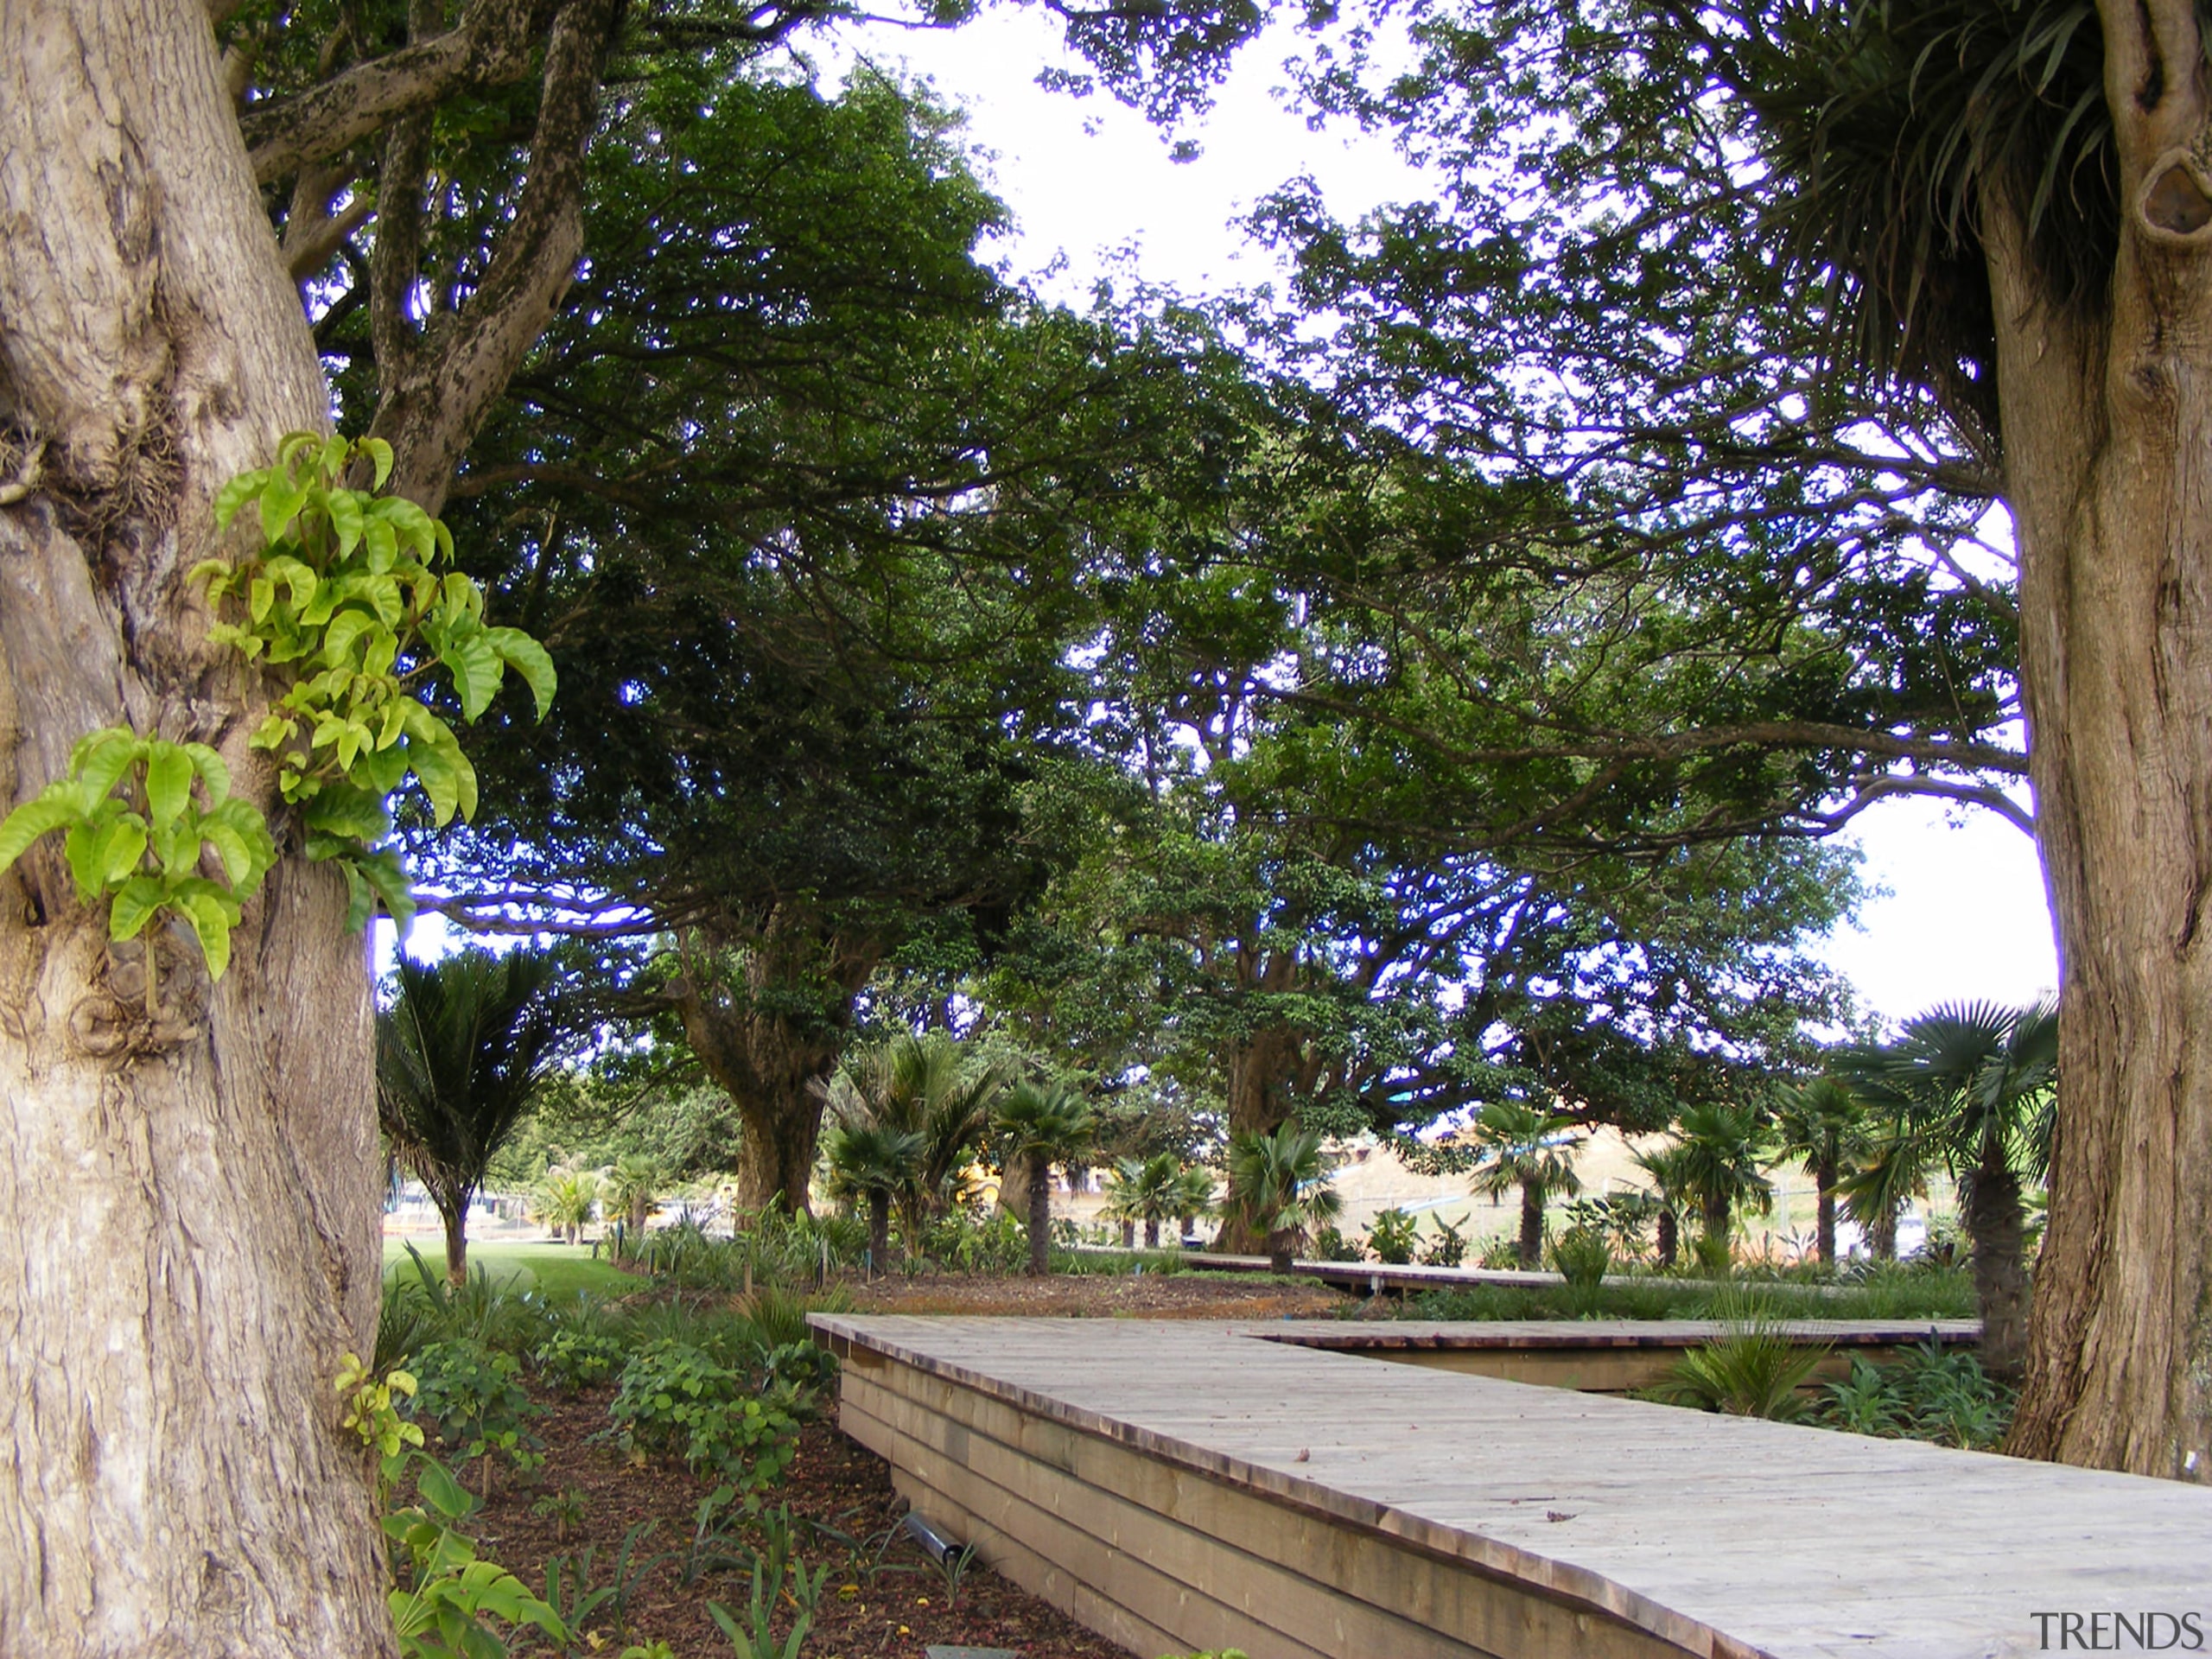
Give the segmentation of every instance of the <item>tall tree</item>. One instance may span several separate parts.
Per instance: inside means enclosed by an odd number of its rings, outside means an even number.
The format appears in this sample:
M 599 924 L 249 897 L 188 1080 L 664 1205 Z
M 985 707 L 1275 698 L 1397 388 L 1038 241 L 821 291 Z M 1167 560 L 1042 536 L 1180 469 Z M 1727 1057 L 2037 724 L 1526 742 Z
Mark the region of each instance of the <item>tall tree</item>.
M 1834 1266 L 1838 1185 L 1866 1139 L 1868 1109 L 1846 1085 L 1830 1077 L 1783 1090 L 1774 1115 L 1777 1154 L 1785 1159 L 1802 1162 L 1812 1175 L 1816 1191 L 1816 1249 L 1821 1263 Z
M 2048 1004 L 2015 1010 L 1971 1003 L 1939 1007 L 1906 1022 L 1894 1044 L 1840 1052 L 1836 1067 L 1869 1099 L 1895 1110 L 1902 1134 L 1920 1145 L 1890 1155 L 1946 1166 L 1958 1186 L 1984 1330 L 1980 1350 L 1985 1364 L 1998 1376 L 2017 1376 L 2023 1362 L 2031 1308 L 2029 1266 L 2025 1249 L 2025 1185 L 2048 1176 L 2057 1085 L 2058 1014 Z
M 1494 1198 L 1517 1189 L 1522 1205 L 1516 1255 L 1523 1267 L 1535 1268 L 1541 1262 L 1546 1203 L 1555 1194 L 1574 1195 L 1582 1189 L 1574 1165 L 1575 1127 L 1572 1122 L 1509 1100 L 1485 1104 L 1472 1127 L 1471 1138 L 1484 1157 L 1475 1170 L 1474 1192 Z
M 1009 1166 L 1017 1160 L 1027 1172 L 1028 1274 L 1039 1278 L 1050 1274 L 1050 1173 L 1053 1165 L 1071 1166 L 1092 1154 L 1096 1125 L 1095 1113 L 1073 1086 L 1064 1080 L 1045 1084 L 1024 1083 L 1013 1086 L 997 1101 L 992 1123 L 1001 1141 Z
M 424 964 L 401 957 L 395 968 L 396 996 L 378 1018 L 376 1074 L 379 1121 L 394 1149 L 423 1182 L 443 1221 L 448 1277 L 455 1285 L 467 1281 L 466 1215 L 492 1160 L 518 1126 L 572 1034 L 573 1015 L 563 995 L 560 964 L 551 954 L 524 950 L 499 953 L 465 949 Z
M 1740 696 L 1691 710 L 1662 735 L 1577 727 L 1546 746 L 1635 768 L 1659 753 L 1732 753 L 1827 772 L 1805 829 L 1898 790 L 1974 800 L 2031 825 L 2013 785 L 2030 777 L 2066 985 L 2061 1021 L 2067 1077 L 2027 1376 L 2009 1442 L 2016 1452 L 2173 1477 L 2212 1479 L 2212 1385 L 2201 1362 L 2212 1327 L 2212 1077 L 2197 1060 L 2208 1001 L 2196 877 L 2209 753 L 2203 722 L 2169 688 L 2204 680 L 2202 545 L 2195 423 L 2212 196 L 2197 149 L 2212 114 L 2204 19 L 2192 0 L 2012 0 L 1938 4 L 1588 0 L 1574 4 L 1436 5 L 1421 19 L 1421 67 L 1370 84 L 1339 61 L 1315 90 L 1402 128 L 1463 184 L 1451 200 L 1349 231 L 1293 194 L 1268 216 L 1304 258 L 1300 296 L 1354 321 L 1330 346 L 1371 404 L 1402 410 L 1434 448 L 1572 485 L 1579 529 L 1605 518 L 1620 556 L 1669 563 L 1738 616 L 1827 614 L 1854 664 L 1826 682 L 1743 663 L 1732 687 L 1779 698 L 1753 720 Z M 1495 548 L 1527 530 L 1493 518 L 1465 541 Z M 1975 522 L 2001 505 L 2011 546 L 1979 538 Z
M 729 14 L 599 1 L 283 6 L 24 0 L 0 14 L 0 215 L 41 232 L 0 244 L 0 801 L 15 806 L 63 775 L 80 737 L 117 725 L 210 745 L 252 805 L 278 806 L 279 780 L 249 744 L 277 686 L 216 640 L 183 574 L 218 548 L 213 502 L 227 480 L 273 461 L 284 434 L 327 429 L 332 405 L 296 281 L 307 281 L 321 322 L 366 314 L 375 425 L 392 441 L 401 493 L 435 510 L 480 423 L 577 274 L 583 158 L 600 116 L 602 73 L 620 41 L 627 79 L 654 60 L 742 57 L 821 13 L 809 3 Z M 132 950 L 109 948 L 109 917 L 79 904 L 61 855 L 38 847 L 13 863 L 0 933 L 13 1015 L 0 1023 L 0 1077 L 12 1108 L 3 1150 L 19 1251 L 0 1288 L 0 1313 L 48 1338 L 4 1362 L 17 1452 L 0 1488 L 0 1648 L 29 1653 L 368 1654 L 391 1645 L 366 1470 L 327 1388 L 345 1351 L 369 1350 L 378 1281 L 372 1003 L 344 881 L 312 861 L 299 823 L 276 811 L 278 862 L 232 936 L 227 972 L 213 984 L 164 923 Z M 1109 86 L 1163 109 L 1198 93 L 1259 11 L 1071 12 L 1071 37 Z

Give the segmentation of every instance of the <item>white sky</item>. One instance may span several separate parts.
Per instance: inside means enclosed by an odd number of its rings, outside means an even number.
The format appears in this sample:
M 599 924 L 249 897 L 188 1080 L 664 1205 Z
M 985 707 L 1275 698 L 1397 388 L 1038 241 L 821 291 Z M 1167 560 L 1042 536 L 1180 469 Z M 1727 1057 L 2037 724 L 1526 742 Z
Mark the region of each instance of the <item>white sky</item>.
M 1050 20 L 1030 10 L 997 10 L 953 32 L 841 29 L 836 50 L 817 49 L 827 79 L 849 49 L 932 82 L 942 98 L 964 109 L 985 176 L 1017 215 L 1016 236 L 999 251 L 1012 271 L 1076 302 L 1128 259 L 1144 276 L 1194 294 L 1266 281 L 1273 270 L 1265 251 L 1245 247 L 1230 222 L 1278 184 L 1304 174 L 1314 179 L 1340 217 L 1424 194 L 1421 179 L 1382 142 L 1336 128 L 1315 133 L 1274 95 L 1296 36 L 1281 29 L 1246 50 L 1209 116 L 1182 130 L 1202 147 L 1196 161 L 1172 162 L 1166 136 L 1103 95 L 1079 100 L 1039 88 L 1033 78 L 1046 63 L 1065 63 Z M 1938 803 L 1896 799 L 1870 810 L 1853 832 L 1872 880 L 1888 893 L 1863 908 L 1860 928 L 1835 938 L 1827 953 L 1872 1009 L 1895 1020 L 1948 1000 L 2027 1001 L 2056 985 L 2056 960 L 2039 867 L 2028 838 L 1988 813 L 1953 811 Z

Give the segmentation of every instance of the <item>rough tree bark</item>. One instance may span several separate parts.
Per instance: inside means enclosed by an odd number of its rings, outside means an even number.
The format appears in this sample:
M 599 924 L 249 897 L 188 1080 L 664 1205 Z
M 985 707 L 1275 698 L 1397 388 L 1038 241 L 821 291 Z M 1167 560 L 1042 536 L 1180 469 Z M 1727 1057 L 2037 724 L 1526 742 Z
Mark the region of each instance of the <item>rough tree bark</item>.
M 1542 1253 L 1545 1192 L 1541 1186 L 1524 1182 L 1521 1187 L 1519 1233 L 1516 1249 L 1517 1260 L 1523 1268 L 1533 1268 L 1540 1265 Z
M 830 1076 L 850 1026 L 853 1001 L 881 957 L 880 946 L 826 937 L 818 914 L 807 906 L 780 906 L 760 932 L 741 946 L 741 984 L 721 985 L 707 971 L 680 976 L 668 988 L 691 1048 L 708 1073 L 737 1106 L 745 1132 L 739 1159 L 739 1206 L 756 1213 L 773 1205 L 794 1212 L 807 1211 L 824 1106 L 810 1085 Z
M 1977 1356 L 1992 1376 L 2016 1380 L 2023 1364 L 2030 1301 L 2024 1244 L 2024 1219 L 2020 1181 L 2000 1149 L 1961 1182 L 1964 1212 L 1962 1223 L 1972 1246 L 1971 1267 L 1984 1329 Z
M 2212 941 L 2204 925 L 2212 894 L 2212 111 L 2192 0 L 2101 0 L 2107 105 L 2113 116 L 2123 232 L 2104 307 L 2060 307 L 2038 286 L 2015 203 L 1986 201 L 1983 224 L 1999 330 L 1999 383 L 2007 480 L 2021 558 L 2022 669 L 2044 859 L 2063 957 L 2062 1071 L 2049 1228 L 2037 1272 L 2024 1391 L 2008 1445 L 2016 1452 L 2199 1481 L 2212 1477 Z
M 0 1217 L 11 1245 L 0 1257 L 0 1403 L 7 1454 L 0 1478 L 0 1652 L 27 1655 L 368 1656 L 391 1645 L 365 1459 L 339 1426 L 331 1382 L 344 1350 L 368 1351 L 377 1313 L 379 1160 L 372 1096 L 372 1029 L 361 940 L 343 931 L 344 894 L 336 876 L 288 857 L 247 908 L 226 978 L 210 986 L 196 950 L 173 936 L 153 938 L 163 992 L 159 1018 L 143 1014 L 143 950 L 107 945 L 104 914 L 77 904 L 56 849 L 41 844 L 0 882 Z M 212 545 L 211 494 L 230 474 L 268 461 L 283 431 L 327 424 L 328 400 L 302 315 L 262 210 L 200 8 L 147 0 L 12 0 L 0 10 L 0 809 L 60 776 L 76 737 L 116 721 L 215 744 L 245 789 L 266 802 L 270 780 L 244 747 L 255 721 L 253 684 L 226 652 L 210 650 L 181 575 Z

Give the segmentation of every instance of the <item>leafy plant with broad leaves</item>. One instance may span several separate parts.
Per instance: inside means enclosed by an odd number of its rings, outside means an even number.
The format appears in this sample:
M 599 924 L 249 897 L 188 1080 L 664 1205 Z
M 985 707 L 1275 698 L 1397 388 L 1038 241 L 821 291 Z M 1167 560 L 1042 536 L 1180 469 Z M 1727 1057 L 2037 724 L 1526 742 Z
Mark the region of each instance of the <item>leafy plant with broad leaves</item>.
M 92 733 L 74 745 L 67 774 L 0 821 L 0 870 L 3 870 L 40 838 L 57 830 L 65 831 L 64 851 L 79 901 L 88 906 L 108 899 L 110 938 L 133 940 L 160 918 L 174 917 L 192 928 L 213 976 L 219 978 L 229 965 L 231 932 L 240 919 L 241 907 L 277 860 L 274 842 L 262 814 L 248 800 L 231 795 L 229 770 L 214 750 L 202 742 L 175 743 L 117 727 Z M 149 1019 L 159 1008 L 157 952 L 145 952 L 145 1004 Z M 205 873 L 211 850 L 220 877 Z
M 1414 1217 L 1402 1208 L 1392 1207 L 1378 1212 L 1370 1224 L 1367 1241 L 1377 1261 L 1387 1265 L 1404 1266 L 1411 1262 L 1417 1241 L 1417 1224 Z
M 402 1659 L 505 1659 L 509 1645 L 486 1618 L 498 1620 L 513 1632 L 531 1626 L 563 1647 L 571 1643 L 571 1633 L 552 1607 L 506 1568 L 479 1557 L 475 1541 L 457 1530 L 457 1526 L 480 1506 L 442 1465 L 417 1452 L 416 1475 L 417 1504 L 385 1515 L 383 1528 L 395 1547 L 397 1583 L 387 1596 Z
M 452 729 L 417 695 L 435 668 L 448 676 L 464 720 L 473 724 L 489 705 L 511 667 L 530 684 L 541 720 L 556 693 L 556 671 L 543 645 L 518 629 L 486 625 L 482 589 L 453 564 L 453 538 L 441 522 L 404 497 L 378 495 L 391 472 L 392 453 L 384 442 L 294 433 L 279 445 L 277 464 L 235 477 L 217 495 L 215 521 L 225 531 L 251 503 L 265 543 L 261 551 L 235 562 L 210 557 L 189 573 L 213 604 L 231 613 L 210 627 L 210 638 L 289 676 L 289 683 L 251 741 L 276 757 L 281 796 L 302 810 L 308 857 L 338 861 L 348 878 L 353 925 L 366 922 L 378 899 L 403 921 L 414 908 L 397 851 L 381 845 L 391 833 L 388 799 L 412 777 L 439 825 L 475 813 L 477 779 Z M 346 484 L 365 466 L 373 481 L 366 491 Z

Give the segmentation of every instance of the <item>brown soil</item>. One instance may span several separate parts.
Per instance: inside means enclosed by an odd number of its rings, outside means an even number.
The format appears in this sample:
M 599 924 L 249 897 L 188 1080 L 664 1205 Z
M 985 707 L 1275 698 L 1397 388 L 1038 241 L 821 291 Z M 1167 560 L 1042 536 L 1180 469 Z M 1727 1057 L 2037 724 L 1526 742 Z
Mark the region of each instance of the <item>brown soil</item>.
M 1058 1274 L 1045 1279 L 988 1274 L 890 1275 L 868 1283 L 847 1286 L 854 1313 L 880 1313 L 1221 1319 L 1328 1318 L 1347 1307 L 1350 1299 L 1332 1287 L 1313 1282 L 1282 1283 L 1259 1278 L 1165 1274 Z
M 503 1469 L 490 1502 L 465 1528 L 477 1537 L 480 1552 L 515 1572 L 535 1590 L 543 1589 L 550 1560 L 591 1550 L 590 1583 L 615 1580 L 626 1535 L 650 1522 L 632 1550 L 632 1587 L 624 1624 L 607 1605 L 585 1622 L 611 1659 L 628 1642 L 664 1641 L 679 1659 L 728 1658 L 732 1648 L 712 1622 L 706 1603 L 718 1601 L 747 1624 L 752 1579 L 749 1568 L 724 1566 L 683 1582 L 698 1504 L 715 1484 L 669 1463 L 633 1465 L 616 1446 L 591 1439 L 607 1427 L 607 1389 L 556 1402 L 533 1425 L 543 1442 L 544 1465 L 528 1477 Z M 766 1502 L 789 1507 L 797 1529 L 795 1554 L 810 1567 L 831 1569 L 804 1652 L 808 1659 L 919 1659 L 931 1643 L 1010 1649 L 1030 1659 L 1128 1659 L 1127 1653 L 980 1566 L 970 1570 L 950 1595 L 943 1573 L 898 1524 L 908 1506 L 893 1492 L 887 1465 L 826 1424 L 806 1428 L 798 1455 Z M 539 1501 L 566 1491 L 580 1497 L 582 1519 L 568 1522 L 536 1510 Z M 787 1599 L 774 1627 L 780 1640 L 795 1610 Z M 476 1484 L 479 1465 L 464 1477 Z

